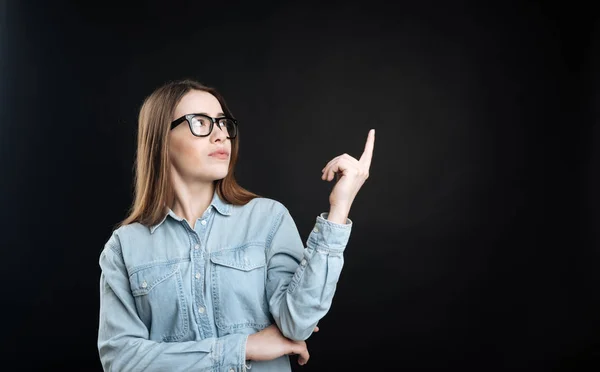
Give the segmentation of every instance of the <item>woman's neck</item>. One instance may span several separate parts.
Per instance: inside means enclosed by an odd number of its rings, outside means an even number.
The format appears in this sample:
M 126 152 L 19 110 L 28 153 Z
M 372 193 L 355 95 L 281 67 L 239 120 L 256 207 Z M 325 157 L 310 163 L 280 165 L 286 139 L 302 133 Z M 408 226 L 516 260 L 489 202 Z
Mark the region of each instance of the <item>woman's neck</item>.
M 194 228 L 196 220 L 201 217 L 209 206 L 214 195 L 215 187 L 213 181 L 207 182 L 188 183 L 180 182 L 176 179 L 173 183 L 173 188 L 174 194 L 172 210 L 176 215 L 186 219 L 191 227 Z

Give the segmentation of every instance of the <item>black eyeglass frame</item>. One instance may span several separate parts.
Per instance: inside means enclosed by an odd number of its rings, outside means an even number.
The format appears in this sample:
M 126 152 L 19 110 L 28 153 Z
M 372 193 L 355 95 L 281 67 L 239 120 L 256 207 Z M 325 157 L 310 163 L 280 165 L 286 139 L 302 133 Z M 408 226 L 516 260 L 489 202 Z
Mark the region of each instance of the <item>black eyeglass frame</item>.
M 212 132 L 214 128 L 214 126 L 219 120 L 224 119 L 230 120 L 234 123 L 235 129 L 235 136 L 231 137 L 226 137 L 229 139 L 233 139 L 237 137 L 238 131 L 238 127 L 237 120 L 233 118 L 224 116 L 216 118 L 211 117 L 205 114 L 191 113 L 192 114 L 187 114 L 173 121 L 170 128 L 171 130 L 173 129 L 184 121 L 187 121 L 190 131 L 194 136 L 201 137 L 205 137 L 209 136 Z M 199 135 L 195 133 L 192 129 L 192 123 L 191 121 L 194 116 L 201 116 L 210 119 L 210 128 L 208 134 L 203 135 Z

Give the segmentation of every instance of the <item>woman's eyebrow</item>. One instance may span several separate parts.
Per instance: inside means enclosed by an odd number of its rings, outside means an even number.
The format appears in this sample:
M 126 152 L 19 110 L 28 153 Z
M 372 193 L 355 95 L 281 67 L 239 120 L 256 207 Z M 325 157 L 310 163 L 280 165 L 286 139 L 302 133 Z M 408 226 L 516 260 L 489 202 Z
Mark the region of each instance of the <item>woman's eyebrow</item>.
M 222 113 L 218 113 L 216 116 L 216 117 L 220 117 L 225 116 L 225 114 L 221 112 Z M 210 117 L 210 115 L 204 112 L 199 112 L 196 114 L 200 114 L 205 115 Z

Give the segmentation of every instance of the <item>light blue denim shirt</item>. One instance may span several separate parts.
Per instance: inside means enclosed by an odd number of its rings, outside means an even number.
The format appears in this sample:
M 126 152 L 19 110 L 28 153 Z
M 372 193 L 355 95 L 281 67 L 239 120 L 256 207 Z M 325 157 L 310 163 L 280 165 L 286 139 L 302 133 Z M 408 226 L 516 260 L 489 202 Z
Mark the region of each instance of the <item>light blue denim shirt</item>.
M 224 202 L 215 191 L 211 204 L 193 226 L 169 209 L 161 223 L 150 227 L 135 223 L 118 228 L 112 233 L 100 255 L 100 299 L 98 349 L 103 369 L 109 371 L 228 371 L 291 371 L 290 358 L 287 354 L 271 361 L 245 361 L 246 338 L 275 322 L 284 336 L 294 340 L 306 340 L 312 333 L 319 320 L 329 311 L 344 261 L 343 253 L 350 236 L 352 221 L 348 218 L 345 225 L 328 221 L 326 212 L 318 215 L 305 247 L 288 209 L 280 202 L 267 198 L 256 198 L 244 206 L 237 206 Z

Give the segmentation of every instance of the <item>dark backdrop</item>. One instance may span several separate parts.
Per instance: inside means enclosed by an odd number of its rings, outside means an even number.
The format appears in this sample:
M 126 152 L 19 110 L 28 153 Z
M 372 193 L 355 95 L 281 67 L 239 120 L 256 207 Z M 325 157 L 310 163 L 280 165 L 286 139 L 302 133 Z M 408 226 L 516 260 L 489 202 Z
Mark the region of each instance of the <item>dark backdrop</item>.
M 190 77 L 220 89 L 240 123 L 242 138 L 237 178 L 244 187 L 287 205 L 305 241 L 318 213 L 328 210 L 328 195 L 333 185 L 320 180 L 320 170 L 332 158 L 345 152 L 360 157 L 369 128 L 378 130 L 370 176 L 349 213 L 355 224 L 345 255 L 346 260 L 332 308 L 320 324 L 322 330 L 307 341 L 312 361 L 297 370 L 326 371 L 362 366 L 367 370 L 443 370 L 447 371 L 556 370 L 573 371 L 600 367 L 600 256 L 598 251 L 600 136 L 596 124 L 599 70 L 597 14 L 578 3 L 425 1 L 393 3 L 355 2 L 309 3 L 208 2 L 2 1 L 0 7 L 0 178 L 2 290 L 2 364 L 13 362 L 21 369 L 101 370 L 97 353 L 99 254 L 116 223 L 123 219 L 131 201 L 137 113 L 144 97 L 167 80 Z

